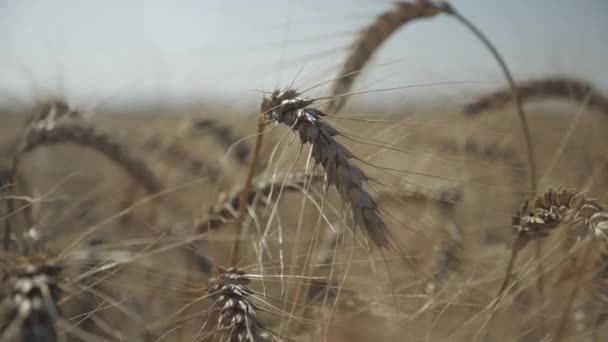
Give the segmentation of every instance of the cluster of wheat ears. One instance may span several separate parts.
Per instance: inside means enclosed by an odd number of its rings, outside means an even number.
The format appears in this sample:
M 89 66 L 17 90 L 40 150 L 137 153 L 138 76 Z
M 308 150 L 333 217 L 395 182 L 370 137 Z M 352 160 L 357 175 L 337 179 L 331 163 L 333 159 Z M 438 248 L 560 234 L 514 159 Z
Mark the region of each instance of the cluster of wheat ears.
M 396 3 L 393 9 L 375 18 L 358 36 L 327 97 L 310 99 L 292 87 L 266 94 L 256 115 L 257 131 L 247 123 L 243 136 L 219 121 L 207 118 L 180 122 L 177 138 L 141 119 L 136 130 L 153 132 L 139 145 L 57 99 L 39 104 L 10 141 L 3 141 L 4 167 L 1 175 L 2 224 L 0 341 L 447 341 L 605 341 L 608 313 L 608 208 L 582 191 L 596 187 L 592 180 L 603 177 L 608 162 L 574 166 L 587 182 L 577 190 L 560 186 L 560 178 L 549 181 L 536 169 L 548 163 L 547 172 L 555 169 L 555 161 L 546 162 L 536 139 L 543 138 L 530 127 L 524 104 L 545 99 L 567 100 L 589 110 L 608 114 L 608 99 L 586 82 L 564 76 L 516 82 L 491 42 L 450 4 L 423 0 Z M 522 144 L 518 147 L 480 141 L 468 136 L 462 145 L 447 137 L 432 140 L 434 154 L 409 148 L 399 131 L 388 144 L 393 132 L 418 126 L 399 119 L 341 114 L 356 79 L 384 42 L 407 23 L 440 16 L 453 17 L 466 26 L 495 56 L 509 86 L 468 103 L 461 110 L 462 122 L 473 122 L 515 105 Z M 452 175 L 454 168 L 484 168 L 501 165 L 500 185 L 484 183 L 481 170 L 471 170 L 467 180 Z M 508 222 L 488 222 L 484 219 L 517 203 L 523 203 Z M 373 137 L 359 135 L 349 124 L 390 126 Z M 421 159 L 441 164 L 434 169 L 411 166 Z M 506 194 L 510 182 L 512 201 L 492 198 Z

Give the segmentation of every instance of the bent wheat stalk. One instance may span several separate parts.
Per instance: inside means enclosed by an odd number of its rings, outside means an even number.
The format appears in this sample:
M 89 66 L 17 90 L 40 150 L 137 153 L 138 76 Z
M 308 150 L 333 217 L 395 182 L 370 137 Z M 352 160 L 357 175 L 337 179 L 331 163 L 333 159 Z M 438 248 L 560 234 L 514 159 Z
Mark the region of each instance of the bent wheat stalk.
M 595 89 L 591 83 L 573 78 L 565 77 L 558 77 L 556 78 L 546 78 L 529 80 L 525 82 L 520 82 L 516 85 L 518 94 L 522 102 L 526 103 L 537 100 L 552 99 L 563 99 L 575 102 L 608 114 L 608 98 Z M 503 109 L 514 101 L 513 94 L 510 89 L 501 89 L 496 91 L 482 96 L 465 106 L 463 110 L 464 114 L 470 117 L 476 117 L 486 112 L 491 112 Z
M 472 33 L 477 37 L 493 56 L 496 61 L 499 65 L 509 85 L 517 110 L 518 118 L 520 122 L 526 149 L 528 168 L 529 173 L 530 191 L 533 195 L 537 193 L 537 170 L 531 131 L 530 130 L 526 114 L 512 74 L 505 61 L 497 49 L 483 32 L 467 18 L 455 9 L 451 4 L 444 2 L 443 6 L 445 13 L 453 17 L 466 27 Z M 539 306 L 544 308 L 544 282 L 542 256 L 542 247 L 540 241 L 535 244 L 536 271 L 538 274 L 537 283 L 537 287 Z M 545 331 L 544 324 L 544 316 L 541 312 L 540 321 L 540 329 L 541 333 Z
M 234 266 L 238 263 L 240 243 L 243 230 L 244 223 L 248 198 L 251 191 L 251 184 L 254 177 L 255 171 L 262 147 L 263 143 L 263 132 L 264 124 L 263 115 L 258 118 L 257 137 L 252 157 L 250 161 L 243 189 L 239 196 L 240 208 L 239 215 L 236 219 L 236 238 L 232 246 L 230 265 Z
M 69 116 L 54 113 L 60 113 L 55 107 L 51 106 L 30 123 L 25 132 L 12 160 L 11 179 L 13 186 L 16 184 L 20 165 L 22 160 L 27 153 L 39 147 L 44 146 L 68 143 L 87 148 L 97 151 L 121 167 L 150 194 L 157 194 L 164 188 L 162 183 L 144 161 L 125 147 L 94 127 L 78 122 L 66 120 Z M 26 225 L 30 226 L 34 223 L 28 206 L 25 212 Z M 16 207 L 14 195 L 7 202 L 9 212 L 15 212 Z M 5 238 L 10 235 L 11 228 L 8 219 L 5 234 Z
M 519 120 L 521 124 L 527 152 L 530 176 L 530 189 L 534 195 L 537 189 L 536 180 L 536 168 L 531 135 L 525 111 L 524 110 L 522 100 L 518 92 L 518 89 L 511 73 L 506 63 L 498 51 L 488 38 L 470 21 L 460 13 L 451 5 L 447 3 L 443 3 L 443 7 L 446 13 L 455 18 L 465 26 L 479 39 L 495 58 L 509 84 L 513 99 L 517 109 Z
M 419 19 L 430 18 L 442 12 L 443 8 L 430 1 L 424 0 L 418 0 L 414 3 L 406 2 L 398 2 L 393 10 L 380 15 L 366 28 L 361 33 L 352 47 L 350 53 L 346 59 L 331 92 L 332 98 L 328 105 L 327 110 L 330 113 L 338 113 L 345 104 L 348 98 L 346 95 L 350 90 L 356 79 L 366 65 L 371 59 L 373 55 L 388 38 L 402 26 L 412 21 Z

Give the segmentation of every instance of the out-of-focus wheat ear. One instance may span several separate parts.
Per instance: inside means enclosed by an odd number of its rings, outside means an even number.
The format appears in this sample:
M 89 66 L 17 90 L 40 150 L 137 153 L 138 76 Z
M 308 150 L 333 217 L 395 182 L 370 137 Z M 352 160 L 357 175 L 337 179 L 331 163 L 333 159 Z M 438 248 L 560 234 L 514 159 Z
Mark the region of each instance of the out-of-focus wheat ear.
M 192 134 L 197 134 L 206 133 L 207 131 L 211 132 L 212 137 L 214 137 L 220 145 L 227 149 L 232 148 L 235 143 L 233 154 L 239 163 L 244 164 L 251 153 L 251 149 L 246 142 L 242 141 L 234 135 L 231 129 L 227 126 L 221 124 L 214 120 L 206 119 L 201 119 L 199 120 L 195 120 L 192 124 Z
M 139 158 L 125 146 L 114 140 L 106 134 L 93 127 L 80 122 L 60 121 L 48 121 L 34 121 L 26 131 L 13 157 L 11 175 L 13 186 L 17 183 L 20 164 L 24 156 L 29 152 L 39 147 L 60 144 L 72 144 L 97 151 L 126 171 L 134 181 L 142 186 L 147 193 L 152 194 L 159 193 L 163 188 L 162 182 L 147 165 L 144 160 Z M 33 225 L 33 218 L 29 206 L 24 212 L 27 227 Z M 15 203 L 15 198 L 11 197 L 7 202 L 9 212 L 14 212 L 17 207 Z M 10 225 L 7 231 L 10 236 Z
M 75 119 L 77 120 L 82 118 L 82 115 L 61 99 L 51 99 L 42 102 L 36 106 L 26 123 L 26 127 L 23 134 L 22 141 L 16 144 L 11 154 L 13 158 L 13 164 L 8 176 L 10 185 L 13 187 L 11 192 L 15 193 L 15 186 L 18 180 L 16 170 L 15 163 L 20 157 L 20 148 L 27 140 L 28 135 L 34 130 L 45 129 L 49 130 L 54 128 L 57 124 Z M 23 207 L 23 216 L 25 220 L 25 227 L 33 227 L 33 217 L 31 205 Z M 14 213 L 16 209 L 15 200 L 13 196 L 7 200 L 7 208 L 9 213 Z M 5 238 L 11 235 L 11 220 L 7 218 L 6 223 Z
M 13 265 L 8 265 L 5 275 L 5 291 L 3 291 L 7 297 L 3 299 L 8 301 L 11 308 L 0 330 L 1 341 L 46 342 L 54 342 L 59 340 L 56 324 L 60 318 L 58 303 L 60 296 L 60 290 L 58 284 L 61 268 L 49 261 L 46 256 L 38 255 L 32 257 L 17 257 Z
M 267 203 L 272 200 L 273 192 L 278 190 L 283 186 L 283 191 L 292 192 L 304 191 L 304 187 L 307 182 L 319 182 L 323 180 L 323 175 L 313 175 L 302 172 L 294 172 L 284 176 L 279 176 L 272 180 L 262 179 L 255 181 L 247 199 L 247 205 L 251 205 L 255 202 Z M 218 202 L 209 209 L 209 218 L 195 224 L 195 230 L 200 233 L 216 230 L 227 224 L 234 223 L 238 218 L 240 214 L 240 196 L 243 190 L 239 188 L 229 193 L 221 193 L 218 197 Z
M 58 123 L 68 120 L 79 120 L 83 118 L 82 114 L 71 106 L 66 101 L 59 99 L 52 99 L 40 102 L 33 111 L 27 122 L 28 126 L 43 126 L 49 128 L 51 128 Z
M 210 296 L 213 301 L 212 310 L 218 312 L 217 325 L 217 330 L 220 332 L 224 331 L 229 342 L 274 342 L 289 341 L 263 326 L 256 317 L 256 313 L 259 309 L 254 304 L 251 299 L 253 293 L 248 286 L 250 282 L 243 272 L 235 268 L 225 268 L 218 267 L 217 275 L 210 281 L 207 290 Z
M 381 14 L 368 26 L 360 33 L 352 47 L 333 86 L 333 89 L 331 93 L 333 97 L 327 108 L 328 113 L 336 113 L 340 111 L 345 104 L 347 99 L 346 93 L 348 93 L 355 81 L 366 65 L 371 59 L 373 55 L 390 36 L 405 24 L 418 19 L 430 18 L 442 12 L 443 8 L 431 1 L 425 0 L 418 0 L 414 2 L 397 2 L 393 10 Z
M 157 177 L 152 170 L 148 168 L 144 160 L 140 159 L 125 146 L 109 137 L 106 133 L 102 132 L 91 126 L 76 122 L 65 122 L 51 127 L 35 125 L 28 130 L 25 135 L 23 141 L 19 147 L 13 161 L 13 176 L 15 176 L 21 160 L 25 154 L 41 146 L 68 143 L 95 150 L 114 162 L 128 173 L 134 181 L 142 185 L 146 192 L 152 194 L 160 192 L 163 188 L 162 183 Z
M 515 181 L 524 182 L 526 175 L 525 176 L 526 167 L 523 161 L 519 158 L 519 154 L 516 150 L 509 146 L 503 146 L 498 143 L 482 143 L 473 138 L 468 137 L 465 141 L 463 146 L 457 141 L 444 139 L 440 140 L 441 150 L 447 153 L 454 154 L 462 154 L 469 158 L 492 163 L 500 162 L 505 164 L 505 165 Z
M 480 144 L 476 141 L 471 139 L 467 139 L 464 146 L 464 154 L 468 157 L 474 158 L 492 163 L 499 162 L 503 162 L 509 167 L 509 171 L 512 172 L 516 180 L 521 180 L 525 179 L 525 170 L 525 166 L 522 161 L 518 159 L 518 153 L 510 147 L 504 147 L 494 143 L 483 145 Z
M 608 114 L 608 98 L 602 94 L 589 82 L 573 78 L 563 77 L 550 78 L 534 79 L 517 83 L 517 93 L 523 103 L 528 103 L 532 101 L 551 99 L 557 99 L 576 102 L 576 103 L 599 111 Z M 496 91 L 482 96 L 476 99 L 472 102 L 464 106 L 463 111 L 466 116 L 472 117 L 476 117 L 486 112 L 494 112 L 500 110 L 514 102 L 513 94 L 511 89 L 500 89 Z
M 155 135 L 143 143 L 143 150 L 153 155 L 157 156 L 157 158 L 164 161 L 168 166 L 176 168 L 193 177 L 200 177 L 204 175 L 209 178 L 210 181 L 214 181 L 220 178 L 220 174 L 218 170 L 210 166 L 204 161 L 193 156 L 193 153 L 188 151 L 176 141 L 172 141 L 168 144 L 163 142 L 162 137 Z

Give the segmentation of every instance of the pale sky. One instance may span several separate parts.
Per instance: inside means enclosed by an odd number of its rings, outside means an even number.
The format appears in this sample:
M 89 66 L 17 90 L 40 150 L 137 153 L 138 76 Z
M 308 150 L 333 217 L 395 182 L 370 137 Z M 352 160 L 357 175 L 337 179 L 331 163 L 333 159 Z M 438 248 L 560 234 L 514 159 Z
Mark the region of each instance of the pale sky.
M 76 0 L 0 0 L 0 103 L 27 104 L 44 97 L 61 96 L 76 104 L 112 107 L 139 104 L 203 103 L 231 99 L 237 104 L 258 103 L 261 95 L 250 89 L 271 90 L 277 86 L 287 86 L 297 75 L 296 86 L 307 87 L 335 77 L 337 69 L 356 33 L 381 12 L 391 8 L 391 2 L 380 0 L 262 0 L 258 1 L 236 0 L 110 0 L 98 1 Z M 608 0 L 453 0 L 453 4 L 483 30 L 498 47 L 519 79 L 554 74 L 567 74 L 590 80 L 603 90 L 608 90 Z M 377 101 L 404 96 L 440 95 L 448 97 L 485 87 L 490 88 L 501 86 L 504 82 L 495 62 L 474 37 L 452 18 L 444 17 L 414 23 L 403 28 L 386 43 L 355 88 L 364 90 L 442 82 L 463 82 L 369 95 L 369 99 Z M 326 88 L 320 87 L 315 94 L 327 95 Z

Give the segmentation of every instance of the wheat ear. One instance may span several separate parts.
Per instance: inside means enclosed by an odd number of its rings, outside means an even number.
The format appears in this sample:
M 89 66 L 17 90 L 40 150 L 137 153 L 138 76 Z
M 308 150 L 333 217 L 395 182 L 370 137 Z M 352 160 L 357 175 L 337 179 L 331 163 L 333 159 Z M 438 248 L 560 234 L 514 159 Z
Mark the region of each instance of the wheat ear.
M 349 205 L 351 209 L 355 225 L 364 229 L 370 239 L 379 247 L 388 247 L 390 243 L 390 233 L 384 221 L 380 216 L 378 205 L 363 185 L 369 178 L 360 168 L 351 163 L 351 159 L 355 157 L 347 148 L 334 139 L 340 133 L 321 118 L 326 115 L 315 108 L 306 108 L 313 102 L 309 100 L 296 98 L 299 94 L 294 90 L 289 89 L 283 92 L 275 91 L 270 97 L 264 98 L 262 108 L 268 118 L 278 124 L 284 124 L 297 132 L 302 144 L 310 144 L 312 149 L 311 154 L 317 164 L 323 165 L 328 185 L 335 186 L 343 201 Z
M 252 302 L 253 292 L 248 288 L 249 280 L 242 271 L 235 268 L 225 268 L 218 267 L 217 274 L 210 282 L 208 286 L 207 291 L 213 301 L 212 310 L 218 311 L 217 328 L 218 331 L 226 331 L 229 342 L 283 342 L 288 340 L 276 334 L 262 325 L 256 317 L 256 312 L 260 309 Z
M 8 314 L 0 328 L 1 341 L 17 340 L 31 342 L 55 342 L 59 340 L 56 324 L 60 318 L 58 303 L 60 296 L 58 281 L 61 271 L 60 267 L 50 262 L 48 257 L 38 254 L 27 257 L 17 257 L 6 261 L 9 263 L 3 271 L 5 279 L 6 292 L 7 297 L 2 299 L 7 301 L 10 308 Z
M 23 156 L 27 153 L 41 146 L 65 143 L 69 143 L 95 150 L 102 154 L 120 166 L 137 182 L 141 184 L 146 191 L 151 194 L 160 192 L 163 187 L 161 182 L 151 170 L 147 167 L 145 162 L 132 153 L 121 144 L 115 141 L 106 134 L 90 126 L 85 125 L 81 123 L 69 123 L 65 122 L 52 127 L 35 125 L 28 130 L 25 135 L 22 143 L 18 148 L 16 155 L 13 161 L 13 173 L 16 172 Z
M 520 82 L 516 85 L 518 94 L 522 102 L 526 103 L 537 100 L 552 99 L 560 99 L 572 101 L 585 106 L 599 110 L 601 112 L 608 114 L 608 98 L 599 92 L 591 83 L 573 78 L 563 77 L 550 78 L 536 79 Z M 476 117 L 486 112 L 494 112 L 502 109 L 512 103 L 514 99 L 513 94 L 510 89 L 501 89 L 494 92 L 481 96 L 465 106 L 463 110 L 464 114 L 470 117 Z
M 152 194 L 159 193 L 163 188 L 162 182 L 147 165 L 142 159 L 106 134 L 93 127 L 74 120 L 59 120 L 59 116 L 46 114 L 41 116 L 38 120 L 32 121 L 26 130 L 12 160 L 11 178 L 13 187 L 17 181 L 20 164 L 22 160 L 27 153 L 41 146 L 53 145 L 67 143 L 92 149 L 102 154 L 124 169 L 137 183 L 141 184 L 147 193 Z M 32 214 L 28 206 L 25 211 L 26 226 L 33 226 Z M 9 212 L 14 212 L 16 208 L 15 198 L 11 197 L 7 202 Z M 7 219 L 7 225 L 4 236 L 9 236 L 12 229 Z M 51 108 L 51 113 L 55 111 Z

